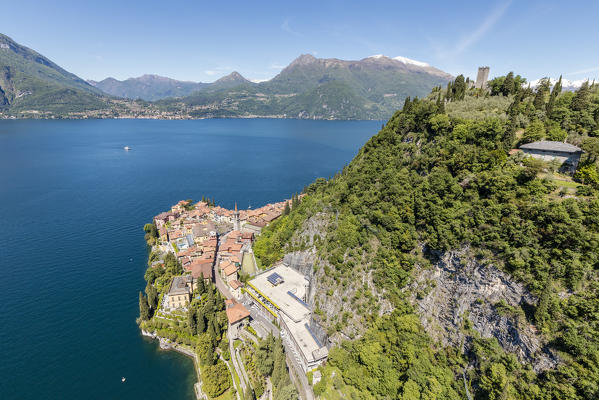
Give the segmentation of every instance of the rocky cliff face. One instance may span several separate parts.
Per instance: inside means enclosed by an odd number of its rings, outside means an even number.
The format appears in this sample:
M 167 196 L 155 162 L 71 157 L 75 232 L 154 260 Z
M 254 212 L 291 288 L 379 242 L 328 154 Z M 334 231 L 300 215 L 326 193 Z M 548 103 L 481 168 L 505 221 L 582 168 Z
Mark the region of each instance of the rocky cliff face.
M 533 325 L 526 321 L 525 310 L 530 308 L 538 302 L 523 285 L 515 281 L 507 274 L 492 265 L 483 265 L 468 255 L 468 249 L 445 253 L 438 262 L 429 269 L 417 268 L 414 283 L 408 287 L 414 305 L 426 330 L 431 336 L 445 345 L 461 346 L 466 352 L 474 329 L 483 338 L 496 338 L 503 349 L 516 355 L 522 363 L 530 363 L 537 372 L 554 367 L 558 361 L 556 356 L 550 351 Z
M 328 335 L 327 341 L 333 345 L 339 344 L 342 340 L 358 338 L 367 327 L 363 316 L 374 313 L 383 314 L 389 312 L 392 308 L 389 302 L 373 283 L 372 274 L 367 262 L 354 270 L 350 276 L 338 276 L 329 262 L 318 254 L 315 243 L 315 238 L 325 238 L 327 230 L 335 217 L 325 213 L 319 213 L 306 221 L 296 236 L 292 238 L 291 242 L 294 247 L 301 246 L 302 250 L 291 251 L 286 254 L 283 261 L 288 265 L 307 276 L 310 282 L 307 297 L 307 302 L 314 312 L 313 316 L 314 322 L 322 327 L 322 335 L 326 331 Z

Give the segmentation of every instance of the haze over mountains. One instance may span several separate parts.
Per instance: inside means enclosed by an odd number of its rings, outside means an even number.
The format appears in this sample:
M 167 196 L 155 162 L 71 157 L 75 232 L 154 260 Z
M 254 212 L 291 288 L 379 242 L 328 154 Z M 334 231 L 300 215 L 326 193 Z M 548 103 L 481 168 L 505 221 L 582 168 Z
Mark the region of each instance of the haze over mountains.
M 191 107 L 202 116 L 209 110 L 211 116 L 221 116 L 234 115 L 240 112 L 252 115 L 273 115 L 297 118 L 368 119 L 384 118 L 402 106 L 405 98 L 409 96 L 425 96 L 432 87 L 445 84 L 452 78 L 449 74 L 422 63 L 408 62 L 383 56 L 375 56 L 356 61 L 348 61 L 336 59 L 318 59 L 311 55 L 301 55 L 271 80 L 258 83 L 251 82 L 234 73 L 238 84 L 230 87 L 224 87 L 221 81 L 230 78 L 233 74 L 205 87 L 189 96 L 181 99 L 167 99 L 160 102 L 169 108 L 179 104 Z
M 305 54 L 297 58 L 271 80 L 255 83 L 234 72 L 212 83 L 185 82 L 155 75 L 146 75 L 121 81 L 112 78 L 87 82 L 60 67 L 44 56 L 15 42 L 5 35 L 0 35 L 0 117 L 87 118 L 139 117 L 156 118 L 268 117 L 289 118 L 344 119 L 385 119 L 402 106 L 405 97 L 424 96 L 435 86 L 446 84 L 452 76 L 425 63 L 402 57 L 390 58 L 381 54 L 354 61 L 335 59 L 321 59 Z
M 135 78 L 131 78 L 121 81 L 111 77 L 105 79 L 101 81 L 88 80 L 87 82 L 107 94 L 118 97 L 134 99 L 138 98 L 149 101 L 156 100 L 168 97 L 175 97 L 186 96 L 200 89 L 204 85 L 200 83 L 185 81 L 180 81 L 157 75 L 148 74 Z

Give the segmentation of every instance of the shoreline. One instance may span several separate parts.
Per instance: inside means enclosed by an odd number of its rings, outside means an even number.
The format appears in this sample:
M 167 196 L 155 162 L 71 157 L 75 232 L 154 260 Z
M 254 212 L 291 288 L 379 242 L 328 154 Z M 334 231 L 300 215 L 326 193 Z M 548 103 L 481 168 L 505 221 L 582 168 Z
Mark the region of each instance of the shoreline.
M 50 116 L 45 117 L 41 116 L 21 117 L 2 115 L 0 117 L 0 121 L 5 120 L 9 120 L 13 121 L 18 120 L 93 120 L 148 120 L 171 121 L 190 121 L 214 119 L 268 119 L 279 120 L 283 119 L 290 120 L 297 120 L 308 121 L 312 120 L 319 121 L 385 121 L 385 119 L 349 119 L 335 118 L 315 117 L 309 118 L 287 117 L 274 115 L 264 116 L 255 115 L 243 116 L 204 117 L 175 117 L 171 118 L 167 117 L 153 117 L 149 116 L 137 117 L 133 116 L 111 117 L 83 117 L 71 116 L 67 117 L 55 116 L 54 117 Z
M 203 393 L 201 389 L 201 380 L 199 364 L 197 359 L 197 355 L 193 352 L 176 344 L 170 342 L 169 340 L 159 336 L 154 332 L 149 332 L 143 329 L 140 329 L 142 337 L 147 337 L 153 340 L 159 340 L 159 349 L 167 351 L 175 351 L 188 357 L 192 359 L 194 364 L 194 368 L 196 375 L 197 380 L 194 384 L 194 393 L 197 400 L 207 399 L 207 395 Z

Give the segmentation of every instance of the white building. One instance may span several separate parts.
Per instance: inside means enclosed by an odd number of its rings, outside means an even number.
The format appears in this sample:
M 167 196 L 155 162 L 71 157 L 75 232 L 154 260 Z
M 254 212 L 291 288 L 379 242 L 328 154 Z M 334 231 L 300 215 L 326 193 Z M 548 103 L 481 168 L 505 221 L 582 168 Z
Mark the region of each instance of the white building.
M 294 349 L 305 372 L 313 369 L 325 361 L 328 355 L 328 349 L 317 337 L 310 326 L 312 313 L 310 308 L 305 301 L 309 284 L 306 278 L 294 269 L 284 265 L 280 265 L 259 275 L 249 282 L 246 288 L 248 293 L 253 299 L 255 303 L 273 315 L 278 321 L 281 327 L 283 336 L 287 336 Z

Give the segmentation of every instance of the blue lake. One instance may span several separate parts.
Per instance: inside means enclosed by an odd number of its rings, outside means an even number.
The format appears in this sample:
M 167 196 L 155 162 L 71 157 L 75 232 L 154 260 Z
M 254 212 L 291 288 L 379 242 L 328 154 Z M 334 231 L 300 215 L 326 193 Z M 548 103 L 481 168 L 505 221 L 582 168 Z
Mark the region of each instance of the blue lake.
M 194 370 L 191 360 L 177 353 L 160 351 L 157 344 L 141 337 L 135 322 L 138 312 L 138 291 L 143 290 L 147 253 L 142 228 L 152 217 L 182 199 L 214 198 L 217 204 L 232 208 L 236 201 L 240 207 L 258 206 L 290 197 L 318 177 L 330 177 L 347 164 L 365 142 L 380 129 L 381 121 L 316 121 L 255 119 L 250 120 L 151 121 L 147 120 L 31 121 L 0 121 L 0 399 L 193 399 Z

